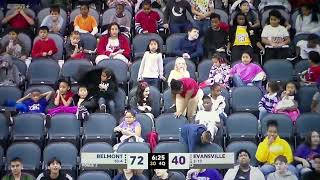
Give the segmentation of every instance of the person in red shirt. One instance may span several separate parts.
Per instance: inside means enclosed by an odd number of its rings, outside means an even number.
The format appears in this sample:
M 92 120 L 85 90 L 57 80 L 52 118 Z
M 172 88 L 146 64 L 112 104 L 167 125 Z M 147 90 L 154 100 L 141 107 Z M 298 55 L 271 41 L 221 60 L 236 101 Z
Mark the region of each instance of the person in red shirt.
M 199 100 L 203 94 L 202 90 L 199 87 L 197 83 L 194 79 L 190 78 L 182 78 L 178 80 L 173 79 L 170 83 L 171 90 L 172 96 L 172 102 L 174 102 L 176 109 L 175 116 L 178 117 L 185 114 L 187 111 L 187 118 L 191 121 L 192 121 L 196 113 L 197 107 Z
M 58 50 L 57 48 L 54 40 L 48 37 L 48 34 L 49 30 L 47 26 L 42 26 L 39 28 L 39 32 L 38 34 L 40 38 L 34 43 L 31 54 L 32 58 L 48 57 L 52 57 Z
M 319 53 L 315 51 L 311 51 L 310 53 L 309 51 L 309 58 L 310 66 L 307 71 L 304 72 L 304 78 L 302 78 L 302 82 L 303 81 L 306 83 L 314 83 L 319 80 L 320 80 L 320 57 Z
M 142 11 L 138 12 L 136 16 L 135 26 L 136 32 L 139 34 L 144 33 L 159 33 L 164 31 L 163 24 L 163 22 L 159 15 L 156 11 L 151 10 L 151 2 L 147 0 L 148 1 L 144 1 L 142 5 Z

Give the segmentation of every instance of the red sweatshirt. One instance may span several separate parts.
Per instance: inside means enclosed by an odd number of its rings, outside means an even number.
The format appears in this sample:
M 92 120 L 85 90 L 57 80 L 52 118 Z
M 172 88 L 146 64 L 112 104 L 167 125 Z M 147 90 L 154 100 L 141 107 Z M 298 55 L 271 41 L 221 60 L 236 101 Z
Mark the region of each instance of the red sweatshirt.
M 312 66 L 308 69 L 308 73 L 307 73 L 305 78 L 306 80 L 311 82 L 315 82 L 320 79 L 320 65 L 316 65 L 318 66 Z
M 136 30 L 139 34 L 143 32 L 144 31 L 148 31 L 148 33 L 157 33 L 158 30 L 161 31 L 163 30 L 163 24 L 162 20 L 159 15 L 156 11 L 150 11 L 148 14 L 143 11 L 141 11 L 136 15 L 135 24 L 135 28 Z
M 53 39 L 49 38 L 46 40 L 44 40 L 40 39 L 35 42 L 33 46 L 31 54 L 33 58 L 36 58 L 43 57 L 42 55 L 45 51 L 47 54 L 50 50 L 54 53 L 51 54 L 53 54 L 57 53 L 58 50 L 55 43 Z
M 97 54 L 100 55 L 105 55 L 110 56 L 111 53 L 116 52 L 121 49 L 125 50 L 124 51 L 122 54 L 127 58 L 130 59 L 130 52 L 131 54 L 130 45 L 128 40 L 125 35 L 120 34 L 118 37 L 120 47 L 117 48 L 112 51 L 107 49 L 107 46 L 109 39 L 110 36 L 109 35 L 105 35 L 100 38 L 97 48 Z

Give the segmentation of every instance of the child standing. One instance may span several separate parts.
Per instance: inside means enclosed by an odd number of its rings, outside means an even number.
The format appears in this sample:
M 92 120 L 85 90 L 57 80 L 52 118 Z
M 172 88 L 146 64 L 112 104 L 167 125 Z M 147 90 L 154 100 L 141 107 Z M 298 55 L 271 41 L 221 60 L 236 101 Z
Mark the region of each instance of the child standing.
M 5 45 L 4 43 L 2 50 L 1 48 L 1 53 L 4 53 L 16 58 L 23 60 L 25 60 L 27 57 L 27 52 L 25 52 L 25 47 L 23 47 L 23 43 L 18 39 L 19 32 L 16 30 L 13 29 L 9 31 L 9 40 Z
M 171 71 L 168 78 L 168 84 L 170 87 L 171 80 L 174 79 L 179 80 L 177 79 L 185 78 L 189 78 L 190 76 L 190 74 L 187 69 L 187 65 L 185 59 L 181 57 L 178 57 L 175 62 L 175 66 L 173 70 L 171 70 Z
M 272 81 L 267 83 L 267 94 L 264 95 L 259 102 L 259 119 L 260 121 L 267 115 L 273 111 L 277 104 L 279 100 L 278 97 L 278 92 L 280 89 L 280 88 L 277 82 L 274 82 Z
M 230 74 L 233 78 L 233 82 L 235 87 L 238 87 L 248 85 L 254 85 L 260 88 L 261 91 L 263 91 L 262 86 L 262 82 L 266 77 L 266 75 L 260 66 L 251 62 L 252 60 L 251 54 L 248 52 L 243 52 L 241 58 L 242 62 L 237 64 L 231 69 Z
M 73 94 L 70 87 L 70 80 L 64 79 L 62 79 L 58 81 L 59 86 L 57 92 L 56 90 L 56 95 L 54 101 L 54 105 L 57 107 L 48 110 L 47 118 L 49 118 L 49 119 L 53 116 L 59 113 L 71 113 L 75 114 L 77 111 L 77 107 L 75 106 L 71 106 L 73 101 Z
M 34 43 L 31 54 L 32 58 L 48 57 L 52 57 L 58 50 L 54 40 L 48 37 L 48 33 L 49 31 L 48 27 L 44 26 L 41 26 L 39 29 L 39 35 L 40 39 L 39 39 Z
M 302 73 L 304 75 L 301 78 L 302 81 L 306 83 L 314 83 L 320 79 L 320 56 L 318 52 L 312 51 L 310 52 L 309 53 L 309 57 L 310 67 L 306 71 Z
M 60 14 L 60 7 L 57 5 L 52 5 L 50 8 L 50 15 L 47 15 L 43 20 L 41 24 L 41 26 L 46 26 L 48 27 L 50 32 L 57 33 L 58 33 L 62 34 L 63 32 L 62 28 L 64 21 L 61 15 Z
M 197 124 L 201 124 L 204 125 L 211 134 L 212 136 L 212 138 L 213 140 L 218 131 L 218 129 L 220 126 L 220 120 L 218 112 L 213 109 L 213 104 L 210 97 L 208 95 L 204 95 L 202 99 L 203 104 L 202 105 L 203 109 L 198 111 L 195 117 L 195 121 Z
M 274 112 L 275 113 L 279 113 L 288 115 L 291 119 L 294 124 L 295 124 L 296 121 L 300 114 L 298 107 L 297 92 L 297 87 L 295 83 L 293 82 L 288 82 L 285 87 L 285 91 L 283 91 L 281 95 L 281 99 L 275 107 Z
M 30 92 L 30 93 L 18 100 L 17 99 L 16 109 L 21 112 L 40 113 L 44 113 L 53 92 L 51 91 L 49 91 L 45 93 L 41 93 L 40 90 L 36 89 L 35 89 Z
M 95 35 L 98 31 L 96 19 L 93 16 L 89 15 L 89 5 L 87 4 L 82 4 L 80 7 L 80 15 L 78 15 L 75 17 L 74 24 L 74 30 L 79 32 L 82 33 L 90 33 L 93 35 Z
M 70 35 L 70 41 L 67 42 L 65 46 L 66 55 L 66 59 L 82 59 L 86 58 L 86 57 L 85 53 L 89 53 L 89 50 L 86 50 L 83 48 L 84 46 L 83 42 L 80 39 L 80 33 L 76 31 L 73 31 Z
M 216 83 L 221 84 L 219 85 L 225 88 L 229 88 L 229 83 L 230 73 L 229 75 L 230 70 L 230 66 L 229 66 L 224 58 L 218 54 L 214 54 L 212 57 L 212 60 L 213 64 L 209 73 L 209 76 L 207 80 L 200 85 L 202 89 L 205 86 L 210 86 Z
M 114 74 L 113 71 L 112 71 L 108 69 L 103 69 L 99 78 L 100 78 L 100 83 L 94 87 L 93 93 L 98 101 L 98 104 L 101 112 L 106 113 L 107 107 L 112 115 L 115 115 L 115 100 L 114 98 L 115 94 L 118 90 L 118 85 Z
M 282 16 L 280 12 L 276 10 L 272 10 L 269 14 L 269 22 L 270 24 L 265 26 L 263 29 L 261 36 L 262 40 L 262 43 L 265 44 L 266 51 L 265 56 L 265 60 L 274 59 L 284 59 L 288 58 L 289 54 L 289 47 L 290 39 L 288 31 L 284 26 L 280 25 L 280 22 L 282 18 Z
M 159 88 L 160 86 L 160 79 L 165 80 L 165 78 L 163 75 L 163 63 L 162 54 L 160 51 L 159 44 L 157 40 L 154 39 L 150 40 L 150 41 L 146 51 L 142 59 L 138 74 L 138 81 L 144 80 L 145 81 L 150 85 Z

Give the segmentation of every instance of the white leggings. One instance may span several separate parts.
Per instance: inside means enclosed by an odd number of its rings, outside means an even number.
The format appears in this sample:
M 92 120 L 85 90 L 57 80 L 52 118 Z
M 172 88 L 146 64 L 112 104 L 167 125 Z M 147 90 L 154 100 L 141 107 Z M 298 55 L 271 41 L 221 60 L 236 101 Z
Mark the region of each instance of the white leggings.
M 96 65 L 97 64 L 101 61 L 105 59 L 110 59 L 109 56 L 105 55 L 98 55 L 95 60 Z M 111 59 L 118 59 L 124 61 L 126 63 L 128 63 L 128 59 L 122 54 L 118 54 L 116 55 Z

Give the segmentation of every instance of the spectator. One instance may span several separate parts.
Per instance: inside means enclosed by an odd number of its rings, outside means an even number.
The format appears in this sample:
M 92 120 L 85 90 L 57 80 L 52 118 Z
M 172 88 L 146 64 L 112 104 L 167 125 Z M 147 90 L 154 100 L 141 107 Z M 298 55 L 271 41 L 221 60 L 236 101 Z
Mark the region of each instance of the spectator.
M 278 136 L 278 124 L 275 120 L 271 120 L 267 122 L 267 135 L 261 143 L 259 143 L 258 148 L 256 152 L 256 158 L 259 162 L 263 164 L 260 169 L 266 178 L 270 173 L 275 172 L 276 169 L 274 165 L 276 157 L 280 155 L 282 155 L 286 157 L 288 161 L 288 163 L 292 163 L 293 159 L 292 151 L 290 146 L 287 141 L 283 139 Z M 288 168 L 292 173 L 297 174 L 298 174 L 297 170 L 293 165 L 289 164 Z
M 214 1 L 212 0 L 199 1 L 195 0 L 191 0 L 191 8 L 193 16 L 194 21 L 194 25 L 198 27 L 200 31 L 200 34 L 202 34 L 205 32 L 206 32 L 210 25 L 210 16 L 214 11 Z
M 275 159 L 275 163 L 276 171 L 268 175 L 268 176 L 267 180 L 298 180 L 297 176 L 293 174 L 293 173 L 288 170 L 288 161 L 286 157 L 282 155 L 280 155 Z
M 317 88 L 318 90 L 314 95 L 312 99 L 311 110 L 311 112 L 320 113 L 320 81 L 317 81 Z
M 138 81 L 144 80 L 145 81 L 150 85 L 155 87 L 160 88 L 160 86 L 161 80 L 165 80 L 165 78 L 163 74 L 163 63 L 162 54 L 160 51 L 160 49 L 158 41 L 154 39 L 153 39 L 149 41 L 149 44 L 146 51 L 143 56 L 139 70 L 138 75 Z
M 22 77 L 20 72 L 16 65 L 14 64 L 10 56 L 9 55 L 5 55 L 1 57 L 0 58 L 0 85 L 18 86 L 22 84 Z
M 116 23 L 111 23 L 108 28 L 108 34 L 101 37 L 97 46 L 97 53 L 98 55 L 95 60 L 96 64 L 105 59 L 110 59 L 108 58 L 115 59 L 119 59 L 127 63 L 129 63 L 130 55 L 131 51 L 130 49 L 130 45 L 129 41 L 126 36 L 120 33 L 120 28 L 118 24 Z
M 195 122 L 198 124 L 204 125 L 211 134 L 212 135 L 212 139 L 214 139 L 215 135 L 217 134 L 218 130 L 221 126 L 220 119 L 218 112 L 214 109 L 212 108 L 213 104 L 210 97 L 208 95 L 204 95 L 202 99 L 202 107 L 197 113 L 195 117 Z
M 272 113 L 272 112 L 278 103 L 279 99 L 278 94 L 278 90 L 279 92 L 280 88 L 277 82 L 271 81 L 267 83 L 267 94 L 264 95 L 259 102 L 259 119 L 260 121 L 266 116 L 270 113 Z
M 259 48 L 261 53 L 263 54 L 265 50 L 261 43 L 258 41 L 254 31 L 250 26 L 247 20 L 245 15 L 241 13 L 238 13 L 235 17 L 233 26 L 230 28 L 229 33 L 229 40 L 227 48 L 227 53 L 232 55 L 231 56 L 231 61 L 235 61 L 239 59 L 241 56 L 242 52 L 247 51 L 252 51 L 255 46 Z
M 176 105 L 176 109 L 175 116 L 178 117 L 182 115 L 185 115 L 186 110 L 187 112 L 187 116 L 186 117 L 190 120 L 188 121 L 192 121 L 196 113 L 198 103 L 202 93 L 203 93 L 201 89 L 199 91 L 199 88 L 197 82 L 191 78 L 181 78 L 183 79 L 175 80 L 173 79 L 170 84 L 172 96 L 172 102 Z
M 236 9 L 235 13 L 242 13 L 244 14 L 251 29 L 258 30 L 256 29 L 260 28 L 260 21 L 258 15 L 258 13 L 255 13 L 252 6 L 250 6 L 250 2 L 245 0 L 241 0 Z M 233 24 L 233 22 L 230 23 Z
M 196 63 L 199 62 L 199 61 L 203 54 L 203 48 L 199 38 L 199 29 L 196 27 L 191 27 L 188 31 L 188 33 L 185 38 L 181 39 L 180 43 L 175 52 L 176 56 L 181 56 L 185 59 L 189 59 Z
M 314 163 L 313 162 L 312 166 L 314 170 L 310 172 L 305 173 L 307 174 L 302 175 L 302 180 L 318 180 L 320 177 L 320 155 L 318 154 L 319 155 L 315 155 L 313 159 Z
M 73 98 L 74 104 L 77 108 L 77 112 L 76 115 L 78 120 L 87 120 L 89 113 L 93 113 L 95 111 L 96 107 L 96 101 L 93 95 L 91 95 L 89 91 L 87 86 L 83 85 L 79 85 L 78 92 Z
M 50 32 L 57 33 L 59 33 L 63 35 L 64 29 L 62 29 L 63 23 L 64 25 L 64 20 L 60 14 L 60 7 L 57 5 L 52 5 L 50 8 L 50 15 L 47 15 L 43 20 L 41 23 L 41 26 L 46 26 L 48 27 Z
M 281 100 L 278 102 L 273 111 L 273 113 L 278 113 L 285 114 L 290 117 L 294 125 L 296 121 L 300 114 L 298 107 L 297 92 L 297 85 L 293 82 L 287 82 L 285 87 L 285 91 L 282 92 L 281 96 Z
M 227 118 L 227 114 L 225 112 L 226 102 L 225 97 L 221 95 L 221 85 L 214 83 L 211 87 L 211 94 L 209 95 L 211 98 L 212 104 L 212 108 L 216 111 L 218 112 L 219 116 L 221 121 L 225 122 Z M 222 124 L 224 124 L 223 122 Z
M 320 76 L 320 56 L 318 52 L 312 51 L 310 52 L 309 53 L 309 58 L 310 66 L 307 71 L 302 72 L 301 80 L 306 83 L 314 83 L 319 80 Z
M 61 161 L 55 157 L 49 161 L 48 162 L 47 167 L 48 165 L 48 170 L 40 174 L 39 175 L 36 180 L 49 180 L 53 179 L 60 180 L 73 180 L 73 178 L 68 174 L 62 172 L 61 169 Z
M 72 8 L 72 0 L 51 0 L 51 4 L 56 5 L 62 8 L 67 11 L 70 11 Z
M 10 166 L 11 172 L 2 178 L 2 180 L 12 180 L 10 179 L 16 180 L 14 179 L 23 180 L 32 180 L 36 179 L 32 176 L 26 173 L 24 173 L 22 172 L 23 166 L 22 160 L 18 157 L 16 157 L 10 160 Z
M 256 167 L 250 165 L 251 157 L 250 153 L 245 149 L 242 149 L 238 151 L 236 155 L 239 165 L 237 165 L 233 168 L 228 170 L 224 177 L 224 180 L 237 180 L 244 179 L 248 180 L 250 179 L 261 180 L 265 180 L 265 178 L 261 171 Z
M 217 52 L 225 52 L 225 50 L 227 43 L 227 37 L 228 35 L 226 31 L 220 28 L 221 18 L 220 20 L 220 15 L 213 13 L 212 13 L 210 17 L 211 23 L 211 28 L 209 28 L 206 32 L 204 36 L 204 44 L 205 54 L 209 56 L 207 57 L 211 57 L 211 55 Z
M 58 50 L 54 40 L 48 37 L 48 33 L 49 31 L 48 27 L 44 26 L 41 26 L 39 29 L 39 33 L 38 33 L 40 38 L 37 40 L 35 42 L 33 46 L 31 54 L 32 58 L 48 57 L 52 57 Z
M 129 16 L 124 13 L 125 8 L 125 4 L 121 3 L 117 3 L 115 7 L 116 13 L 112 16 L 108 16 L 107 18 L 109 19 L 106 21 L 110 23 L 108 24 L 107 25 L 108 28 L 109 24 L 113 22 L 118 23 L 120 27 L 120 31 L 123 33 L 124 33 L 130 37 L 131 25 L 131 20 Z M 103 35 L 108 33 L 107 29 L 103 34 Z
M 53 92 L 51 91 L 49 91 L 45 93 L 41 93 L 40 90 L 36 89 L 33 90 L 25 96 L 18 100 L 17 99 L 16 109 L 21 112 L 26 113 L 24 112 L 33 113 L 45 113 L 46 108 Z
M 210 70 L 208 79 L 200 84 L 200 87 L 203 88 L 207 86 L 210 86 L 216 83 L 218 83 L 221 87 L 225 88 L 229 88 L 230 68 L 231 67 L 227 64 L 226 59 L 225 59 L 217 53 L 213 55 L 212 60 L 213 64 Z
M 230 72 L 230 75 L 233 79 L 234 86 L 237 87 L 248 85 L 254 85 L 258 87 L 262 92 L 264 91 L 262 88 L 262 82 L 265 78 L 266 80 L 266 75 L 263 70 L 260 66 L 254 63 L 252 63 L 252 57 L 250 52 L 243 52 L 242 54 L 241 61 L 243 62 L 237 64 L 233 66 Z
M 204 125 L 198 124 L 185 124 L 181 129 L 181 137 L 183 141 L 187 146 L 188 150 L 189 153 L 193 153 L 196 149 L 198 147 L 205 144 L 209 144 L 213 141 L 212 136 L 212 134 L 207 129 Z
M 275 6 L 279 6 L 283 7 L 283 9 L 287 10 L 289 13 L 291 10 L 291 5 L 289 1 L 287 0 L 261 0 L 258 8 L 261 13 L 263 11 L 270 7 L 271 8 Z
M 79 32 L 82 33 L 90 33 L 93 35 L 95 35 L 98 31 L 97 25 L 98 27 L 98 25 L 95 18 L 93 16 L 89 15 L 89 5 L 87 4 L 82 4 L 80 7 L 80 15 L 78 15 L 75 17 L 74 24 L 74 30 Z
M 137 171 L 139 170 L 126 169 L 124 169 L 118 173 L 113 179 L 114 180 L 143 180 L 147 179 L 142 175 L 138 175 L 141 174 Z
M 266 50 L 265 56 L 265 60 L 274 59 L 284 59 L 288 58 L 289 54 L 289 47 L 290 39 L 288 31 L 284 26 L 280 25 L 280 22 L 282 18 L 282 16 L 280 12 L 276 10 L 271 10 L 269 14 L 269 19 L 270 25 L 266 25 L 263 29 L 261 36 L 262 40 L 262 42 L 265 46 Z
M 34 20 L 25 8 L 25 7 L 20 5 L 16 5 L 15 9 L 12 12 L 2 19 L 2 24 L 8 24 L 8 27 L 6 28 L 12 29 L 16 29 L 21 32 L 24 32 L 33 38 L 34 34 L 31 27 L 35 24 L 35 22 Z
M 167 170 L 169 169 L 154 169 L 155 173 L 155 174 L 152 178 L 152 180 L 176 180 L 178 178 L 177 175 L 170 171 Z
M 16 29 L 11 29 L 9 32 L 9 41 L 5 43 L 0 51 L 1 53 L 9 55 L 15 58 L 17 58 L 23 60 L 23 61 L 26 60 L 28 52 L 25 51 L 25 49 L 24 44 L 20 41 L 18 37 L 19 35 L 19 31 L 15 30 Z
M 187 18 L 186 12 L 188 11 L 191 15 L 192 13 L 191 6 L 189 2 L 185 0 L 173 0 L 167 2 L 165 11 L 164 12 L 164 28 L 169 28 L 171 34 L 178 33 L 185 33 L 187 30 L 190 24 L 189 20 Z
M 320 16 L 316 10 L 315 11 L 314 5 L 310 4 L 308 5 L 306 4 L 301 7 L 299 11 L 299 15 L 297 17 L 295 24 L 295 28 L 297 33 L 320 33 Z
M 320 139 L 319 132 L 317 131 L 311 131 L 307 136 L 304 143 L 299 145 L 294 154 L 294 160 L 298 162 L 297 166 L 296 166 L 300 171 L 300 173 L 301 175 L 307 172 L 312 171 L 311 168 L 312 163 L 314 163 L 314 158 L 315 156 L 320 154 Z
M 175 65 L 173 70 L 171 70 L 168 78 L 168 84 L 170 87 L 170 84 L 173 79 L 177 80 L 183 78 L 190 78 L 190 74 L 188 70 L 187 69 L 187 65 L 185 59 L 181 57 L 178 57 L 175 61 Z
M 307 40 L 302 40 L 297 43 L 296 47 L 296 51 L 297 57 L 302 59 L 307 60 L 308 58 L 308 53 L 312 51 L 314 51 L 320 53 L 320 37 L 314 34 L 310 34 Z
M 84 48 L 84 44 L 80 39 L 80 33 L 77 31 L 72 31 L 70 35 L 70 39 L 65 45 L 66 60 L 67 59 L 86 59 L 86 53 L 90 53 L 92 51 L 85 49 Z
M 142 5 L 143 10 L 137 13 L 135 19 L 135 29 L 138 34 L 155 33 L 159 33 L 164 31 L 163 26 L 163 22 L 158 13 L 158 12 L 155 11 L 151 9 L 151 2 L 149 1 L 144 1 Z
M 223 178 L 221 174 L 220 174 L 218 170 L 214 169 L 192 169 L 188 171 L 186 179 L 189 180 L 206 179 L 218 180 L 222 180 Z

